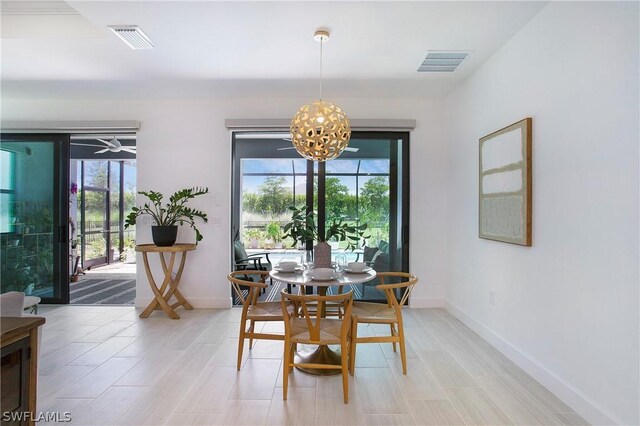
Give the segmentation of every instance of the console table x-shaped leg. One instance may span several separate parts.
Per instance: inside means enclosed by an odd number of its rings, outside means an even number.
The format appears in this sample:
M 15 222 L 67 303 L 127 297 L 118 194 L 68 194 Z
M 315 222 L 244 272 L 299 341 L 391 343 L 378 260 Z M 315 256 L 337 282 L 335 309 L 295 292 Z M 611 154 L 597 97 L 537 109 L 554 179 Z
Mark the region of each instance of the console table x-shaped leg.
M 175 251 L 170 252 L 170 258 L 168 266 L 163 252 L 158 252 L 161 262 L 164 275 L 164 279 L 160 287 L 157 286 L 150 268 L 148 258 L 148 254 L 145 250 L 143 253 L 144 264 L 150 287 L 154 294 L 155 298 L 144 311 L 140 314 L 140 318 L 147 318 L 153 311 L 162 309 L 171 319 L 179 319 L 180 317 L 174 309 L 182 305 L 187 310 L 192 310 L 193 308 L 179 291 L 178 287 L 184 267 L 187 255 L 187 251 L 182 251 L 182 254 L 179 267 L 174 278 L 172 276 L 176 255 Z M 169 301 L 173 295 L 178 301 L 170 305 Z

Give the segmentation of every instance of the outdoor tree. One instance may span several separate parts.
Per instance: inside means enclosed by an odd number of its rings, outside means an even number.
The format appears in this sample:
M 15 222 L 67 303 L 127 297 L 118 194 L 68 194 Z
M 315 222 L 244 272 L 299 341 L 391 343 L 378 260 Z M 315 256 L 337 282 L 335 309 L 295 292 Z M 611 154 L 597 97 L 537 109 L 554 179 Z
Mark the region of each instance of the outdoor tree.
M 381 222 L 385 220 L 389 213 L 389 187 L 388 178 L 383 176 L 376 176 L 365 182 L 360 193 L 361 215 L 363 220 L 374 222 Z
M 326 200 L 326 209 L 328 219 L 338 218 L 350 216 L 354 218 L 356 214 L 355 209 L 355 196 L 350 194 L 349 193 L 349 188 L 337 177 L 327 177 L 325 182 Z M 314 183 L 314 185 L 317 191 L 317 183 Z
M 327 221 L 340 219 L 355 224 L 357 218 L 359 224 L 368 223 L 371 234 L 381 239 L 388 239 L 389 195 L 389 181 L 387 176 L 377 176 L 361 182 L 358 200 L 358 209 L 356 209 L 356 195 L 351 193 L 343 178 L 335 176 L 328 176 L 325 182 L 326 197 L 325 202 Z M 286 212 L 288 207 L 293 204 L 300 209 L 306 205 L 306 193 L 296 193 L 295 200 L 285 177 L 281 176 L 270 176 L 265 178 L 255 193 L 246 191 L 243 193 L 242 200 L 243 211 L 259 214 L 264 217 L 265 223 L 273 218 Z M 313 210 L 318 211 L 317 198 L 315 196 Z M 317 180 L 314 180 L 314 191 L 318 191 Z
M 84 194 L 85 224 L 85 229 L 88 230 L 100 229 L 104 224 L 106 209 L 106 193 L 101 191 L 85 190 Z M 84 161 L 84 183 L 85 187 L 108 189 L 108 161 Z
M 271 176 L 266 178 L 263 184 L 258 187 L 259 200 L 257 204 L 258 211 L 274 216 L 275 215 L 280 215 L 286 212 L 291 202 L 291 193 L 289 189 L 285 187 L 287 181 L 285 177 L 281 176 Z
M 124 210 L 126 216 L 136 204 L 136 188 L 134 184 L 129 184 L 125 190 L 124 195 Z
M 245 190 L 243 193 L 243 210 L 247 212 L 251 212 L 255 213 L 259 212 L 259 203 L 260 199 L 259 195 Z
M 85 185 L 100 188 L 107 188 L 108 182 L 108 161 L 85 161 L 84 165 Z

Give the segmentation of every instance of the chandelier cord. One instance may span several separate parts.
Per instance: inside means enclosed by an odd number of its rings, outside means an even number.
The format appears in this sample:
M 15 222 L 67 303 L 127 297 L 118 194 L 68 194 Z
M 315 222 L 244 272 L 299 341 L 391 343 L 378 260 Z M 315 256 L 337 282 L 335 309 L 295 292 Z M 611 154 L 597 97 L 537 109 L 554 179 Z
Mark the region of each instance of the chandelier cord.
M 321 37 L 320 42 L 320 100 L 322 100 L 322 89 L 323 71 L 323 48 L 322 50 L 323 44 L 323 40 Z

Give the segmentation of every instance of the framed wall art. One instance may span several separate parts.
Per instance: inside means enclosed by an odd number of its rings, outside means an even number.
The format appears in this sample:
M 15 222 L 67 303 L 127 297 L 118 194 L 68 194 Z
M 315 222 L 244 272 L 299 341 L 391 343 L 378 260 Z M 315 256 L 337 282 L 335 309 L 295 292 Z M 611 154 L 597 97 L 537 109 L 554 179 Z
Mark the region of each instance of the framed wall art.
M 483 137 L 479 141 L 479 237 L 499 241 L 527 246 L 531 246 L 532 222 L 532 119 L 529 117 Z

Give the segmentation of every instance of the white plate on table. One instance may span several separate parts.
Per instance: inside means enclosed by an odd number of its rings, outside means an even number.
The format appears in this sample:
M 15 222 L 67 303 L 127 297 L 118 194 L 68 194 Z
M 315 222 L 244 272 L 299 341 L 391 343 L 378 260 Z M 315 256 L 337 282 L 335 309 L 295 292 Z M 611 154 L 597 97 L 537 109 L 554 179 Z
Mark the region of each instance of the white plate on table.
M 345 268 L 344 271 L 348 273 L 357 274 L 362 274 L 367 273 L 373 269 L 370 267 L 365 267 L 364 269 L 356 271 L 348 268 Z
M 283 270 L 283 269 L 277 266 L 272 268 L 274 270 L 281 273 L 292 273 L 304 271 L 302 267 L 296 267 L 296 268 L 292 270 L 286 269 L 288 270 Z
M 330 276 L 322 275 L 324 276 L 318 276 L 313 272 L 315 271 L 311 271 L 307 273 L 307 275 L 311 280 L 318 281 L 331 281 L 336 279 L 340 276 L 336 273 L 335 273 Z

